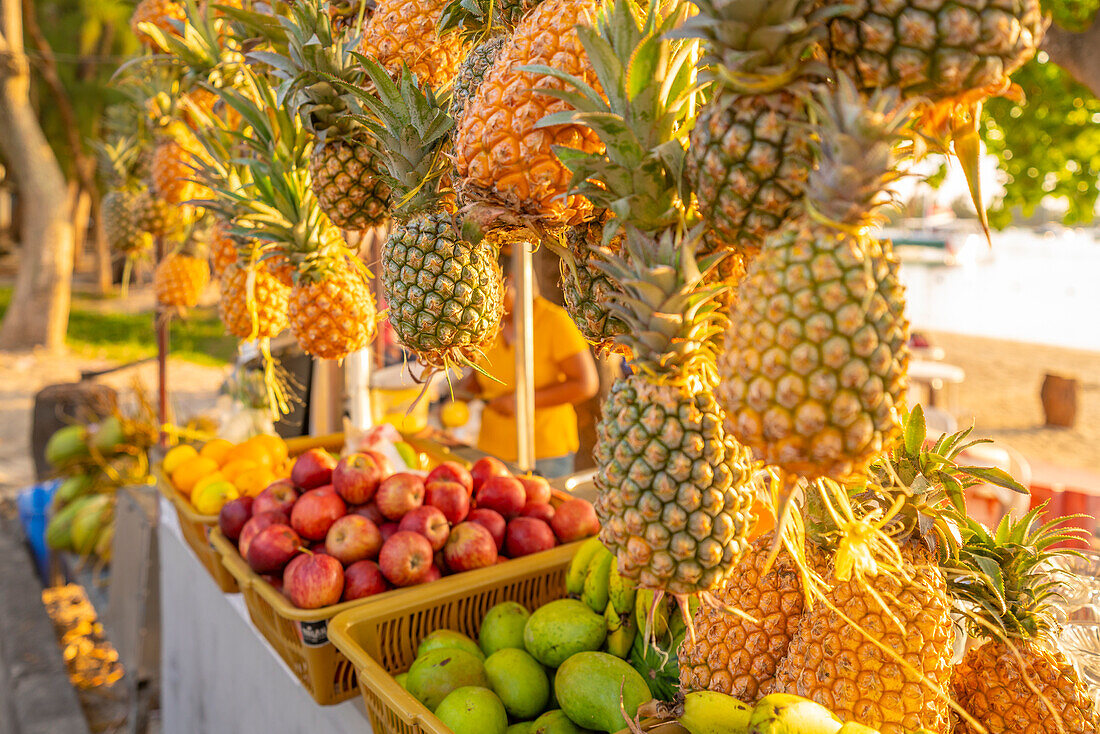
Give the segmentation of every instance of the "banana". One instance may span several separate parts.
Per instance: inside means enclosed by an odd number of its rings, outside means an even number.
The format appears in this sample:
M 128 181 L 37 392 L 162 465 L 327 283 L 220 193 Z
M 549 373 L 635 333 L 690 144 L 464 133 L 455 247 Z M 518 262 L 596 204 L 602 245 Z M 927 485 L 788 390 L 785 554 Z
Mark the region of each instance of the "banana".
M 659 604 L 653 612 L 653 619 L 649 620 L 650 611 L 653 607 L 654 591 L 650 589 L 637 589 L 635 597 L 635 616 L 638 628 L 644 631 L 648 620 L 651 625 L 651 634 L 654 639 L 658 639 L 664 636 L 669 630 L 669 620 L 665 603 Z
M 94 551 L 95 555 L 105 562 L 110 562 L 112 555 L 112 546 L 114 535 L 115 525 L 113 522 L 104 526 L 101 530 L 95 544 Z
M 842 726 L 842 721 L 826 708 L 808 699 L 785 693 L 772 693 L 760 700 L 752 712 L 748 730 L 748 734 L 837 734 Z
M 582 594 L 582 600 L 596 613 L 603 613 L 609 602 L 609 583 L 615 560 L 615 556 L 604 548 L 602 553 L 597 553 L 590 563 L 585 578 Z
M 845 722 L 838 731 L 838 734 L 880 734 L 879 731 L 873 728 L 857 722 Z
M 637 632 L 637 626 L 632 614 L 620 614 L 610 601 L 604 615 L 607 628 L 606 648 L 608 653 L 624 659 L 628 658 Z
M 588 566 L 592 559 L 603 546 L 598 537 L 591 537 L 580 546 L 574 556 L 566 575 L 567 594 L 578 596 L 582 593 Z
M 620 575 L 617 570 L 612 569 L 609 582 L 609 599 L 616 612 L 623 615 L 633 612 L 635 603 L 636 591 L 631 581 Z
M 692 734 L 746 734 L 749 730 L 750 717 L 753 711 L 752 707 L 728 695 L 712 691 L 696 691 L 686 695 L 683 705 L 683 713 L 678 719 L 679 723 Z

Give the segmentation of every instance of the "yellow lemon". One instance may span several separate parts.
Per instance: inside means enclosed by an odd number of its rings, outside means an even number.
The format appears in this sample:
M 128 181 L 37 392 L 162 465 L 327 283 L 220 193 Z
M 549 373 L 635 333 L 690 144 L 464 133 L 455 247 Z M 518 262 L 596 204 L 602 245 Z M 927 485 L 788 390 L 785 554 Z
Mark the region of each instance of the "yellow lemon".
M 261 434 L 249 439 L 248 442 L 256 444 L 263 448 L 272 459 L 271 466 L 278 466 L 284 463 L 288 457 L 288 448 L 284 440 L 279 436 L 272 434 Z
M 470 412 L 467 403 L 463 401 L 448 401 L 441 406 L 440 413 L 440 419 L 444 427 L 453 428 L 465 425 L 470 420 Z
M 179 465 L 171 475 L 172 482 L 178 491 L 186 495 L 190 495 L 198 481 L 219 469 L 215 460 L 204 457 L 196 456 Z
M 241 494 L 254 497 L 264 490 L 266 487 L 276 480 L 276 476 L 271 470 L 266 467 L 258 467 L 246 470 L 238 474 L 233 482 Z
M 212 483 L 223 481 L 227 481 L 226 477 L 219 471 L 215 471 L 212 473 L 208 474 L 195 483 L 191 491 L 192 496 L 206 486 Z
M 221 467 L 221 471 L 225 478 L 231 482 L 235 482 L 238 476 L 242 473 L 256 468 L 260 465 L 253 461 L 241 459 L 236 459 L 225 464 Z
M 195 491 L 191 498 L 192 503 L 198 513 L 206 515 L 216 515 L 227 502 L 240 496 L 237 490 L 230 482 L 222 481 L 210 483 Z
M 213 459 L 220 465 L 224 463 L 228 453 L 234 444 L 224 439 L 216 438 L 205 443 L 198 455 Z
M 163 461 L 163 469 L 169 476 L 173 473 L 185 462 L 195 458 L 199 455 L 197 450 L 192 445 L 183 444 L 170 449 L 166 454 Z

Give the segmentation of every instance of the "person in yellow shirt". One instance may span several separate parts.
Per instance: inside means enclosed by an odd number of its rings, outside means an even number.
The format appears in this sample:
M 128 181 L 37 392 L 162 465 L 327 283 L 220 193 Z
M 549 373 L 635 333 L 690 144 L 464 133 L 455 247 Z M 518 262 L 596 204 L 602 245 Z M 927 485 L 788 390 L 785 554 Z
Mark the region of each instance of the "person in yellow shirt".
M 572 473 L 579 442 L 575 406 L 598 393 L 599 377 L 589 346 L 566 312 L 539 295 L 536 283 L 533 304 L 533 327 L 534 447 L 536 459 L 536 472 L 550 479 Z M 507 277 L 502 328 L 496 339 L 486 350 L 482 367 L 494 380 L 473 372 L 460 386 L 484 400 L 487 404 L 482 412 L 478 448 L 505 461 L 514 462 L 518 457 L 515 418 L 515 329 L 512 316 L 516 292 L 511 279 Z

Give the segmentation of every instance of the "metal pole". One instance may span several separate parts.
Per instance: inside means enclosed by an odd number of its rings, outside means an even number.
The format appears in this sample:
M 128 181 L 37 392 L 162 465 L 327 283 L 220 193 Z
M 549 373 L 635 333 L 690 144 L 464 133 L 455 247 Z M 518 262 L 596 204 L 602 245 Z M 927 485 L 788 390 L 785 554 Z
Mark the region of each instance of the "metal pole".
M 372 422 L 370 391 L 370 382 L 372 355 L 369 345 L 366 349 L 350 353 L 345 361 L 344 367 L 346 391 L 347 395 L 350 425 L 355 429 L 363 430 L 371 426 Z
M 169 349 L 169 322 L 167 310 L 158 301 L 154 313 L 157 342 L 158 385 L 158 421 L 160 429 L 159 445 L 166 447 L 168 443 L 168 434 L 166 428 L 168 421 L 167 362 L 167 357 Z M 163 237 L 157 236 L 156 241 L 157 264 L 161 262 L 165 255 L 165 245 Z
M 534 289 L 532 253 L 527 243 L 515 243 L 512 254 L 513 276 L 516 292 L 513 316 L 515 332 L 515 417 L 517 436 L 517 466 L 526 471 L 533 470 L 535 463 L 534 428 L 533 343 L 533 311 Z

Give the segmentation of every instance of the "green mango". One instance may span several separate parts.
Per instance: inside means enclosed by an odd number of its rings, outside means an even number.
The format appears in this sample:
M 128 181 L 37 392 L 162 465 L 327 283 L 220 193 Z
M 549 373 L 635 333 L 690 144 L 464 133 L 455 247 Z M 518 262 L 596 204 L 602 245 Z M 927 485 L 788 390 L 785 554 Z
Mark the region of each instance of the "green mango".
M 562 599 L 548 603 L 535 610 L 525 624 L 524 633 L 524 645 L 527 651 L 540 662 L 556 668 L 576 652 L 599 650 L 606 638 L 607 631 L 603 615 L 594 613 L 584 602 L 571 599 Z
M 466 686 L 477 686 L 489 688 L 490 684 L 481 660 L 467 651 L 452 648 L 431 650 L 415 660 L 409 671 L 407 681 L 407 690 L 429 709 L 434 710 L 451 691 Z
M 45 448 L 45 458 L 54 468 L 61 468 L 72 461 L 89 456 L 89 450 L 86 441 L 86 430 L 83 426 L 74 424 L 62 427 L 53 434 L 48 441 Z
M 95 431 L 91 445 L 101 454 L 113 454 L 116 448 L 126 443 L 127 438 L 121 418 L 112 415 L 101 421 Z
M 496 605 L 488 611 L 482 621 L 478 639 L 480 647 L 486 655 L 491 655 L 501 649 L 510 648 L 524 649 L 524 629 L 530 614 L 524 606 L 515 602 L 508 601 Z
M 49 522 L 46 529 L 46 543 L 52 549 L 62 551 L 72 550 L 73 543 L 72 536 L 72 523 L 76 514 L 86 502 L 93 498 L 83 497 L 75 500 L 54 513 Z
M 642 676 L 624 660 L 604 652 L 580 652 L 569 658 L 558 668 L 554 684 L 557 698 L 562 710 L 574 723 L 587 728 L 612 734 L 628 726 L 622 711 L 630 718 L 635 717 L 638 707 L 651 699 L 650 690 Z
M 459 632 L 447 629 L 441 629 L 431 633 L 421 641 L 417 649 L 417 657 L 419 658 L 431 650 L 440 649 L 461 649 L 484 661 L 485 655 L 476 642 L 467 636 Z
M 91 477 L 83 474 L 66 478 L 58 488 L 54 496 L 54 501 L 58 507 L 62 507 L 72 502 L 76 499 L 87 494 L 92 488 L 94 483 Z
M 529 730 L 529 734 L 590 734 L 591 730 L 579 726 L 575 723 L 560 709 L 553 709 L 544 713 L 535 720 Z
M 458 687 L 448 694 L 434 711 L 435 715 L 455 734 L 506 734 L 508 719 L 505 708 L 495 693 L 487 688 L 474 686 Z
M 546 709 L 549 697 L 550 682 L 541 664 L 523 649 L 504 648 L 492 654 L 485 662 L 485 667 L 492 689 L 499 697 L 511 718 L 521 720 L 532 719 Z
M 88 555 L 93 552 L 103 526 L 110 521 L 113 508 L 113 495 L 100 495 L 89 497 L 87 502 L 83 503 L 72 519 L 71 535 L 72 539 L 72 550 L 81 555 Z

